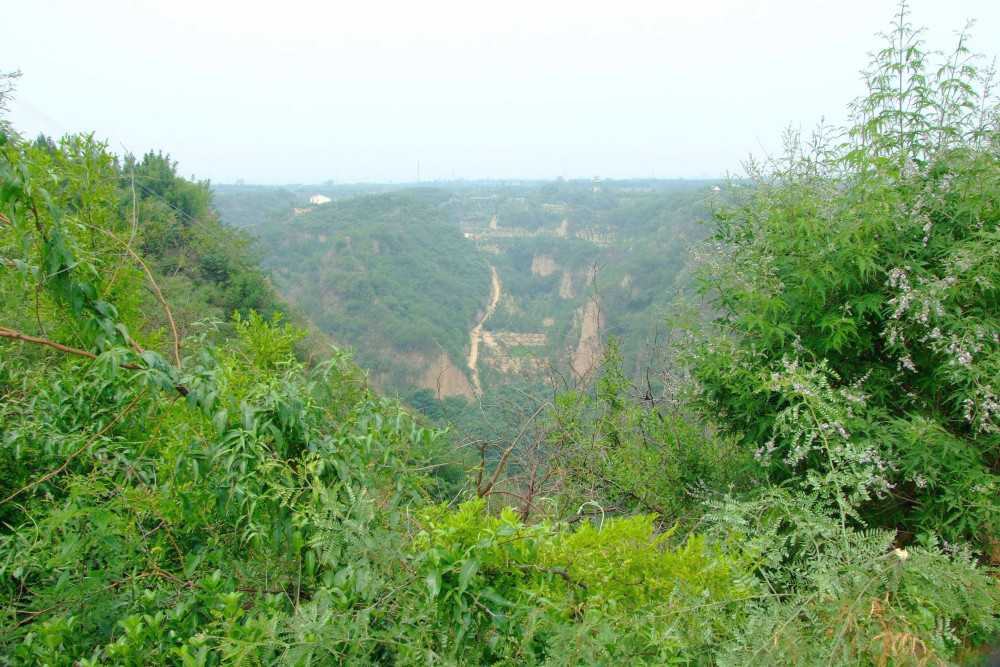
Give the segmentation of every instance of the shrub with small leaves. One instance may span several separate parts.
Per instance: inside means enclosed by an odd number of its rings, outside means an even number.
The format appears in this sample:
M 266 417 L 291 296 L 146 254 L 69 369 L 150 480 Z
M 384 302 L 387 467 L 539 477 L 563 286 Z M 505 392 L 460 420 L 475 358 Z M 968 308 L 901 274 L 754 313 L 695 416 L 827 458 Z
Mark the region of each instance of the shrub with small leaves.
M 754 450 L 773 481 L 800 480 L 808 486 L 826 486 L 829 499 L 857 510 L 866 522 L 914 533 L 936 531 L 950 539 L 993 539 L 1000 529 L 998 484 L 1000 433 L 996 379 L 1000 371 L 1000 117 L 991 68 L 980 68 L 961 35 L 956 51 L 933 65 L 903 5 L 883 50 L 875 54 L 867 76 L 869 94 L 852 105 L 851 123 L 839 132 L 821 127 L 809 141 L 790 132 L 784 156 L 747 165 L 747 174 L 714 202 L 715 254 L 704 258 L 700 287 L 718 314 L 716 333 L 689 350 L 685 361 L 700 385 L 700 402 L 707 415 Z

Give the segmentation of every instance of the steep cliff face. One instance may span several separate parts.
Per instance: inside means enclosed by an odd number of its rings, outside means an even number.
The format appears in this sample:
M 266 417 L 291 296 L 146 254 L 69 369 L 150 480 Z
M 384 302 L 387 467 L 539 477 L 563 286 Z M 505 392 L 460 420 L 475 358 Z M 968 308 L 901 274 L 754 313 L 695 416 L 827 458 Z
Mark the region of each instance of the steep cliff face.
M 580 339 L 572 358 L 572 366 L 575 376 L 586 377 L 592 374 L 600 364 L 602 349 L 601 340 L 602 320 L 599 302 L 596 298 L 588 301 L 583 310 Z
M 443 352 L 439 357 L 426 364 L 426 371 L 419 381 L 419 387 L 432 389 L 435 393 L 435 397 L 441 399 L 447 397 L 461 396 L 471 401 L 476 397 L 473 388 L 465 374 L 456 364 L 452 363 L 447 354 Z
M 564 270 L 560 281 L 559 290 L 559 296 L 564 299 L 573 299 L 576 295 L 573 284 L 571 272 L 568 270 Z
M 536 254 L 532 261 L 531 270 L 532 274 L 544 277 L 552 274 L 560 268 L 551 256 L 543 254 Z

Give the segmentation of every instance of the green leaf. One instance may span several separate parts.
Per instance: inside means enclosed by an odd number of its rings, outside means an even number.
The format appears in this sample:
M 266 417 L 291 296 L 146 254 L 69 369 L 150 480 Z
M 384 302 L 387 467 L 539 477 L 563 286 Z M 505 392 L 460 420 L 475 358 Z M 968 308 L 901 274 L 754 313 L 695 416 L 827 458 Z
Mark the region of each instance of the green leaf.
M 508 607 L 512 607 L 517 606 L 512 602 L 508 601 L 491 588 L 484 588 L 479 592 L 479 596 L 499 606 Z
M 190 554 L 186 557 L 184 565 L 184 573 L 187 578 L 191 578 L 199 565 L 205 556 L 205 552 Z
M 429 573 L 426 578 L 427 589 L 432 599 L 436 598 L 441 589 L 441 573 L 439 569 L 435 569 Z
M 471 558 L 464 564 L 460 572 L 459 579 L 459 594 L 463 593 L 467 588 L 470 581 L 478 570 L 478 560 L 475 558 Z
M 227 424 L 228 412 L 225 408 L 221 408 L 213 417 L 212 422 L 218 435 L 221 436 L 225 431 Z
M 56 584 L 53 589 L 54 592 L 59 592 L 65 585 L 68 581 L 71 575 L 71 570 L 65 570 L 61 572 Z

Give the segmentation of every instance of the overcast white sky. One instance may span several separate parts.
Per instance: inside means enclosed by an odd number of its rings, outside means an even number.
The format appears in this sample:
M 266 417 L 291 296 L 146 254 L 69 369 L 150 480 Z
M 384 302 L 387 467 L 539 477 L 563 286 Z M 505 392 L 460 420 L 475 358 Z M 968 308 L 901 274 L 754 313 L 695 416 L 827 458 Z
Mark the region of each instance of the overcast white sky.
M 812 128 L 821 118 L 842 121 L 846 103 L 862 92 L 859 73 L 898 9 L 895 0 L 750 1 L 740 0 L 639 2 L 635 0 L 552 2 L 546 0 L 358 2 L 164 0 L 137 3 L 120 0 L 34 1 L 9 3 L 0 26 L 0 71 L 20 68 L 24 74 L 7 118 L 26 136 L 93 130 L 119 153 L 163 149 L 179 162 L 181 174 L 221 182 L 296 183 L 415 180 L 419 160 L 422 180 L 458 178 L 713 177 L 737 170 L 748 154 L 777 149 L 785 126 Z M 929 45 L 946 49 L 967 18 L 977 18 L 972 49 L 994 57 L 1000 44 L 1000 3 L 995 0 L 912 0 L 912 22 L 929 27 Z

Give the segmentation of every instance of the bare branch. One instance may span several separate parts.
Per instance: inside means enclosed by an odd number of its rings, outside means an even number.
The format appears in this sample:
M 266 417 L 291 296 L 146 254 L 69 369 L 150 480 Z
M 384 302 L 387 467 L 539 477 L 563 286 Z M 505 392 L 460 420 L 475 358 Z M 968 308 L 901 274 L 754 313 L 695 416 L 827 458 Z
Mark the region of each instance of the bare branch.
M 134 169 L 130 162 L 130 177 L 132 200 L 132 224 L 129 241 L 125 245 L 127 253 L 131 253 L 131 246 L 135 238 L 137 231 L 137 198 L 135 188 Z M 125 255 L 123 255 L 122 260 L 116 268 L 103 294 L 106 296 L 116 281 L 117 277 L 125 262 Z
M 30 336 L 4 327 L 0 327 L 0 337 L 4 337 L 37 344 L 45 345 L 64 352 L 92 359 L 97 359 L 97 355 L 88 351 L 70 347 L 47 339 Z M 122 367 L 135 370 L 143 370 L 142 367 L 131 364 L 122 364 Z
M 572 585 L 577 586 L 586 590 L 588 585 L 580 581 L 573 579 L 569 573 L 565 569 L 559 568 L 548 568 L 535 565 L 515 565 L 516 568 L 523 571 L 529 571 L 534 570 L 559 576 Z
M 545 404 L 537 409 L 533 415 L 526 421 L 523 427 L 518 435 L 508 448 L 504 452 L 490 481 L 485 487 L 478 490 L 477 493 L 478 497 L 483 497 L 492 489 L 503 470 L 511 453 L 516 447 L 521 438 L 527 430 L 529 426 L 544 408 Z

